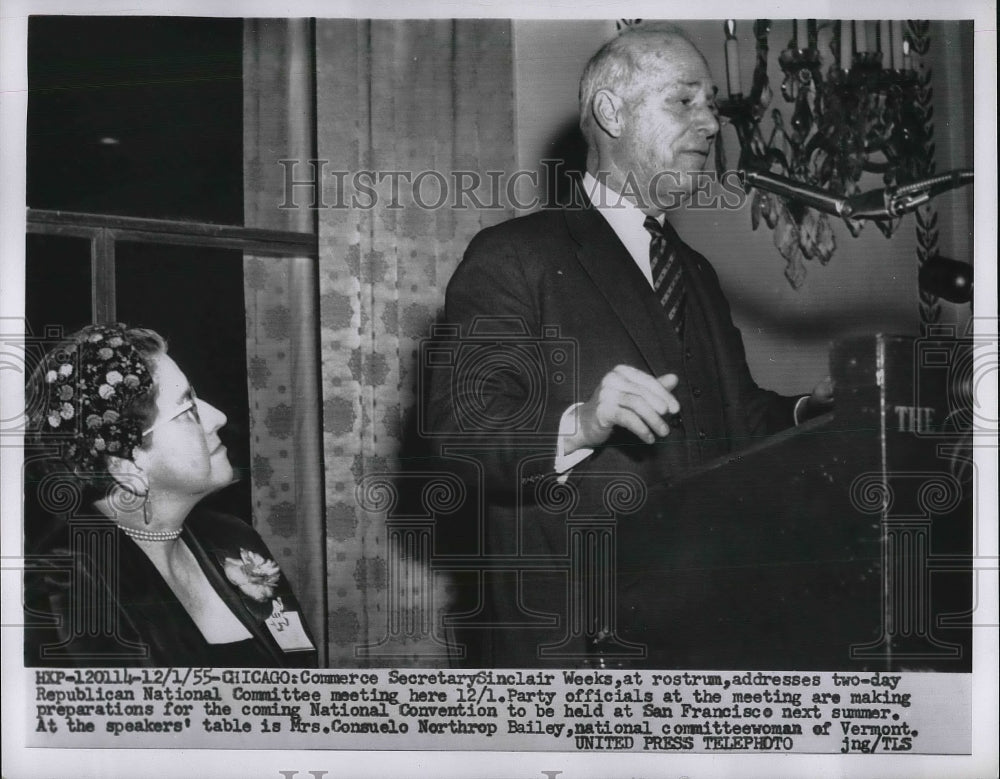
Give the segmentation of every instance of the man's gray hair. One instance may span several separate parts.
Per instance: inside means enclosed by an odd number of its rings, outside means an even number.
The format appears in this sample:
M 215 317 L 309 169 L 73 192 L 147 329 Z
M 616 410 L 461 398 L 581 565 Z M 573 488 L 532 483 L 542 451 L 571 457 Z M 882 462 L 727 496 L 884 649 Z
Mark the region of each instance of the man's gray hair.
M 643 71 L 652 66 L 662 58 L 665 49 L 672 43 L 679 40 L 694 46 L 688 37 L 675 25 L 664 23 L 644 23 L 625 30 L 602 46 L 587 64 L 581 77 L 579 93 L 580 127 L 589 147 L 595 147 L 592 106 L 596 93 L 602 89 L 609 89 L 628 103 L 641 93 Z

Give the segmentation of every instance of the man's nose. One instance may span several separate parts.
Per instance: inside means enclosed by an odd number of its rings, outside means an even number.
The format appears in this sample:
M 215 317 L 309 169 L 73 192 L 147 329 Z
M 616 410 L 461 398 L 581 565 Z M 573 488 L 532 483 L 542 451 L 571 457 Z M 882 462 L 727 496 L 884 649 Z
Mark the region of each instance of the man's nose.
M 705 135 L 710 139 L 717 135 L 720 129 L 717 110 L 713 105 L 704 105 L 699 110 L 695 120 L 697 130 Z

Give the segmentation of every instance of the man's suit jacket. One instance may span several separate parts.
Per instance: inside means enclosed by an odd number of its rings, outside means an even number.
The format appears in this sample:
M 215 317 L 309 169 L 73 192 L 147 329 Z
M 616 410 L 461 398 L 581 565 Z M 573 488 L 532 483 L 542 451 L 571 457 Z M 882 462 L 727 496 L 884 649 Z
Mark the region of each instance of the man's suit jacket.
M 629 501 L 629 493 L 676 478 L 710 457 L 791 425 L 795 400 L 758 388 L 748 370 L 741 335 L 734 325 L 715 272 L 705 258 L 675 238 L 674 247 L 685 269 L 688 306 L 685 340 L 681 343 L 642 273 L 601 214 L 590 206 L 534 213 L 482 231 L 473 240 L 448 286 L 445 318 L 458 345 L 452 367 L 432 371 L 427 420 L 447 466 L 461 472 L 460 459 L 478 463 L 464 477 L 479 484 L 465 520 L 479 520 L 480 552 L 505 558 L 492 572 L 468 582 L 470 623 L 485 626 L 458 633 L 470 643 L 470 664 L 490 667 L 574 665 L 572 657 L 591 651 L 571 640 L 556 648 L 568 628 L 567 519 L 609 516 L 609 501 Z M 572 470 L 565 486 L 557 484 L 553 472 L 556 433 L 562 413 L 573 403 L 587 400 L 604 375 L 621 363 L 658 376 L 675 371 L 682 379 L 676 393 L 683 409 L 669 436 L 650 446 L 625 430 L 616 429 L 611 438 Z M 534 354 L 538 364 L 530 371 L 511 356 Z

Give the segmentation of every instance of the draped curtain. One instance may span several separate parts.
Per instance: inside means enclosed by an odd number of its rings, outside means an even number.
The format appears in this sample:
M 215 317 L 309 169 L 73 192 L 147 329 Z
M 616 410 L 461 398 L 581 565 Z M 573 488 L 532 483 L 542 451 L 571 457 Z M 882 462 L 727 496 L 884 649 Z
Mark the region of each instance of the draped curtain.
M 429 571 L 427 537 L 421 529 L 401 531 L 388 527 L 393 514 L 363 496 L 372 479 L 391 490 L 403 468 L 408 436 L 416 424 L 419 343 L 439 315 L 447 283 L 471 237 L 483 227 L 511 217 L 510 208 L 453 208 L 455 171 L 512 171 L 514 158 L 512 58 L 509 20 L 362 21 L 320 20 L 316 24 L 317 157 L 324 163 L 323 208 L 318 209 L 320 322 L 330 665 L 340 667 L 359 665 L 446 665 L 448 661 L 436 619 L 447 598 L 447 580 Z M 407 510 L 418 526 L 425 507 L 416 504 Z M 489 202 L 489 185 L 484 183 L 475 190 L 481 202 Z M 376 178 L 355 175 L 363 171 L 386 175 L 380 185 L 369 186 Z M 440 199 L 442 185 L 449 189 L 448 203 L 431 209 Z M 421 192 L 414 199 L 411 186 L 423 171 Z M 430 613 L 415 614 L 414 604 L 431 604 Z M 363 190 L 373 188 L 379 202 Z
M 317 322 L 317 270 L 314 258 L 245 256 L 244 273 L 254 523 L 292 584 L 319 643 L 319 662 L 324 663 L 326 604 L 322 469 Z M 314 157 L 315 99 L 313 28 L 311 20 L 275 19 L 244 21 L 244 223 L 250 227 L 301 232 L 316 232 L 315 212 L 307 208 L 282 210 L 284 169 L 278 160 L 307 160 Z

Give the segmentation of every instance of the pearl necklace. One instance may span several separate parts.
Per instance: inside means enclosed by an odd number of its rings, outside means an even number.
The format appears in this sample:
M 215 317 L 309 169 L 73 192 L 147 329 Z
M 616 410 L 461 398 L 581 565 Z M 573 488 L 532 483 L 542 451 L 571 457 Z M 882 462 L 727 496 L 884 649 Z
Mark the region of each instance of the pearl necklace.
M 163 531 L 151 531 L 127 527 L 119 524 L 118 526 L 125 534 L 134 539 L 143 541 L 158 542 L 162 542 L 177 539 L 182 533 L 182 529 Z

